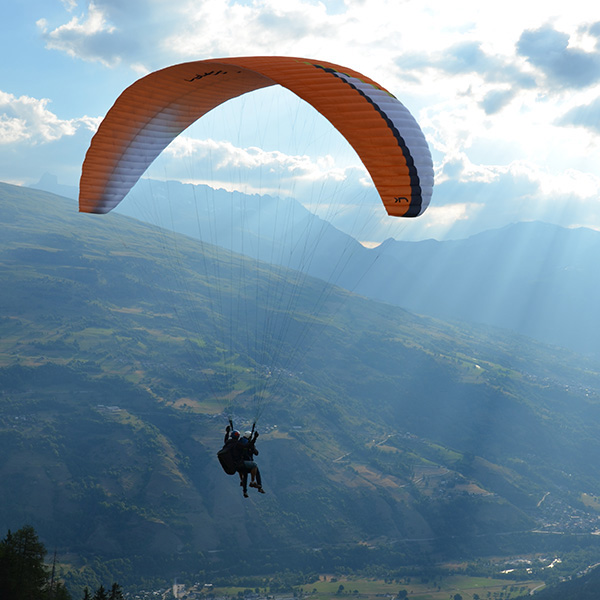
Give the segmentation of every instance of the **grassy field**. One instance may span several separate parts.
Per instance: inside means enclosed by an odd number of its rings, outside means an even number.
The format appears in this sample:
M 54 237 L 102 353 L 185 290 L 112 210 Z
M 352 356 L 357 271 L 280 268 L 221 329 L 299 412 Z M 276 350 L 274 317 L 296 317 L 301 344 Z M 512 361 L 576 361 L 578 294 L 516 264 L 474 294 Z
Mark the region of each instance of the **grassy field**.
M 543 585 L 542 581 L 519 581 L 457 575 L 423 581 L 417 577 L 410 577 L 398 582 L 390 582 L 374 579 L 322 576 L 316 583 L 294 587 L 294 596 L 298 598 L 304 597 L 313 600 L 346 600 L 352 598 L 371 600 L 402 597 L 402 591 L 405 590 L 407 600 L 452 600 L 458 595 L 464 600 L 508 600 L 527 594 L 533 589 Z M 243 588 L 213 588 L 210 592 L 216 596 L 237 596 L 239 592 L 243 592 Z M 286 595 L 277 594 L 275 598 Z
M 450 576 L 444 578 L 422 582 L 419 578 L 409 578 L 399 583 L 389 583 L 379 580 L 357 579 L 338 579 L 334 581 L 330 579 L 317 582 L 310 590 L 305 588 L 304 592 L 315 592 L 310 595 L 314 598 L 322 599 L 351 597 L 372 599 L 393 596 L 397 596 L 401 590 L 406 590 L 408 598 L 412 600 L 446 600 L 460 594 L 464 600 L 478 598 L 490 598 L 507 600 L 528 593 L 529 590 L 542 584 L 538 581 L 532 581 L 520 582 L 479 577 L 457 576 Z M 340 593 L 340 585 L 344 586 Z

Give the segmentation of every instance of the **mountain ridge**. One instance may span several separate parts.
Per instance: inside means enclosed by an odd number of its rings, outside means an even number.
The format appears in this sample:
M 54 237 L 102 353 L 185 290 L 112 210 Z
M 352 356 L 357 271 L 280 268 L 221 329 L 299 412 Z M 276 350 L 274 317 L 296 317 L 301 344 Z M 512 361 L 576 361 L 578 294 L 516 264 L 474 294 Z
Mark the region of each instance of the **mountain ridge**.
M 522 222 L 479 233 L 460 240 L 406 242 L 390 238 L 374 249 L 363 248 L 356 240 L 309 213 L 299 202 L 266 197 L 253 197 L 187 184 L 144 180 L 131 193 L 132 199 L 117 209 L 130 216 L 142 217 L 185 234 L 247 255 L 301 271 L 370 298 L 436 317 L 502 327 L 583 354 L 600 358 L 600 338 L 593 333 L 600 328 L 600 317 L 596 308 L 600 292 L 600 280 L 593 259 L 600 250 L 600 233 L 586 228 L 568 229 L 541 222 Z M 60 185 L 48 176 L 36 186 L 71 192 L 76 198 L 76 190 Z M 203 216 L 213 212 L 221 214 L 226 225 L 217 231 L 216 219 Z M 261 220 L 255 217 L 256 206 L 261 206 Z M 143 208 L 151 197 L 151 208 Z

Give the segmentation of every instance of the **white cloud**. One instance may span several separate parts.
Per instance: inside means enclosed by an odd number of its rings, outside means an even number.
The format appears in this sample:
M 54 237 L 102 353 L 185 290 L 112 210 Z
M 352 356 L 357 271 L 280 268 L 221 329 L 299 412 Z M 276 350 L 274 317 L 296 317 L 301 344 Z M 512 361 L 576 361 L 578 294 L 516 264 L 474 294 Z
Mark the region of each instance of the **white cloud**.
M 458 221 L 465 221 L 473 218 L 473 217 L 481 207 L 474 203 L 463 202 L 442 206 L 430 206 L 425 214 L 426 215 L 421 226 L 426 230 L 430 231 L 433 236 L 444 237 L 445 232 L 453 228 Z
M 0 145 L 7 145 L 25 138 L 26 134 L 25 135 L 26 124 L 23 120 L 15 117 L 11 118 L 6 114 L 2 114 L 0 117 Z
M 576 197 L 583 201 L 588 200 L 595 202 L 600 201 L 600 177 L 597 175 L 580 171 L 575 169 L 568 169 L 561 172 L 546 172 L 540 173 L 539 179 L 540 189 L 541 193 L 547 197 L 563 196 L 565 198 L 571 198 Z
M 339 185 L 344 183 L 349 177 L 349 172 L 356 168 L 339 166 L 331 155 L 314 156 L 302 155 L 292 155 L 279 151 L 267 151 L 256 146 L 240 147 L 228 141 L 218 141 L 211 139 L 198 139 L 181 134 L 165 150 L 159 160 L 160 166 L 152 167 L 154 178 L 161 171 L 188 183 L 203 183 L 224 189 L 242 191 L 249 193 L 265 193 L 289 196 L 302 196 L 302 190 L 306 190 L 307 186 Z
M 77 7 L 77 1 L 75 0 L 61 0 L 61 1 L 65 8 L 68 12 L 73 12 Z
M 37 99 L 25 96 L 17 97 L 7 93 L 0 91 L 0 145 L 24 142 L 30 144 L 45 143 L 55 141 L 64 136 L 73 136 L 82 121 L 75 119 L 66 120 L 60 119 L 47 108 L 49 103 L 49 99 Z
M 70 56 L 92 61 L 97 61 L 108 66 L 117 66 L 132 44 L 118 34 L 118 28 L 110 22 L 107 11 L 101 2 L 90 2 L 87 9 L 87 14 L 72 17 L 68 22 L 51 30 L 48 20 L 44 18 L 36 21 L 48 48 L 65 52 Z M 73 9 L 75 5 L 69 5 L 69 12 Z
M 340 37 L 340 28 L 347 19 L 346 15 L 328 15 L 324 4 L 293 0 L 289 0 L 284 3 L 273 0 L 262 0 L 248 4 L 219 0 L 210 0 L 200 3 L 194 0 L 189 0 L 180 4 L 183 26 L 172 31 L 164 40 L 164 46 L 183 58 L 248 55 L 255 54 L 312 55 L 317 52 L 321 56 L 333 40 Z

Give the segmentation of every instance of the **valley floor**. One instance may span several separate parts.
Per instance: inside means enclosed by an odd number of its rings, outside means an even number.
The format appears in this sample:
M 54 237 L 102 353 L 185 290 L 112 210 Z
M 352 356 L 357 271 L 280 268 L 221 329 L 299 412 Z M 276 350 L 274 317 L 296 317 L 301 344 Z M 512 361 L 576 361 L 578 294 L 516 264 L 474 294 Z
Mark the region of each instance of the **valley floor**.
M 268 594 L 263 590 L 251 590 L 240 588 L 214 587 L 210 584 L 196 583 L 190 586 L 175 583 L 172 588 L 142 592 L 129 597 L 135 600 L 174 600 L 231 600 L 235 598 L 239 600 L 318 600 L 403 600 L 446 600 L 450 598 L 462 598 L 462 600 L 494 599 L 509 600 L 529 594 L 544 587 L 544 582 L 537 580 L 522 581 L 458 575 L 444 577 L 426 581 L 417 577 L 406 578 L 399 583 L 373 579 L 323 576 L 313 584 L 294 587 L 293 592 Z

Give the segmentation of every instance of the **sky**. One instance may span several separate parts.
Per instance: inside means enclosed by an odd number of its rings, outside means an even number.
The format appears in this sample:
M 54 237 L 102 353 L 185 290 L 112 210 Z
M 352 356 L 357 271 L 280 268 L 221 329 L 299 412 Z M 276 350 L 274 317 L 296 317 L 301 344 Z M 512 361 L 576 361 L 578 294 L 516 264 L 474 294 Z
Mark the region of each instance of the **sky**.
M 520 221 L 540 220 L 570 227 L 600 228 L 600 13 L 589 0 L 479 2 L 462 0 L 450 3 L 439 0 L 337 0 L 329 3 L 306 0 L 95 0 L 19 0 L 4 4 L 0 29 L 0 182 L 33 186 L 46 172 L 56 176 L 60 184 L 77 187 L 85 153 L 99 122 L 122 91 L 145 74 L 176 63 L 227 56 L 284 55 L 307 57 L 341 64 L 368 75 L 399 98 L 416 117 L 428 141 L 434 161 L 436 182 L 430 208 L 418 219 L 392 219 L 383 213 L 366 172 L 347 144 L 312 110 L 283 89 L 257 92 L 227 105 L 180 136 L 148 172 L 149 177 L 208 183 L 216 187 L 293 196 L 310 208 L 312 195 L 335 189 L 347 215 L 376 214 L 364 243 L 377 243 L 385 239 L 457 239 Z

